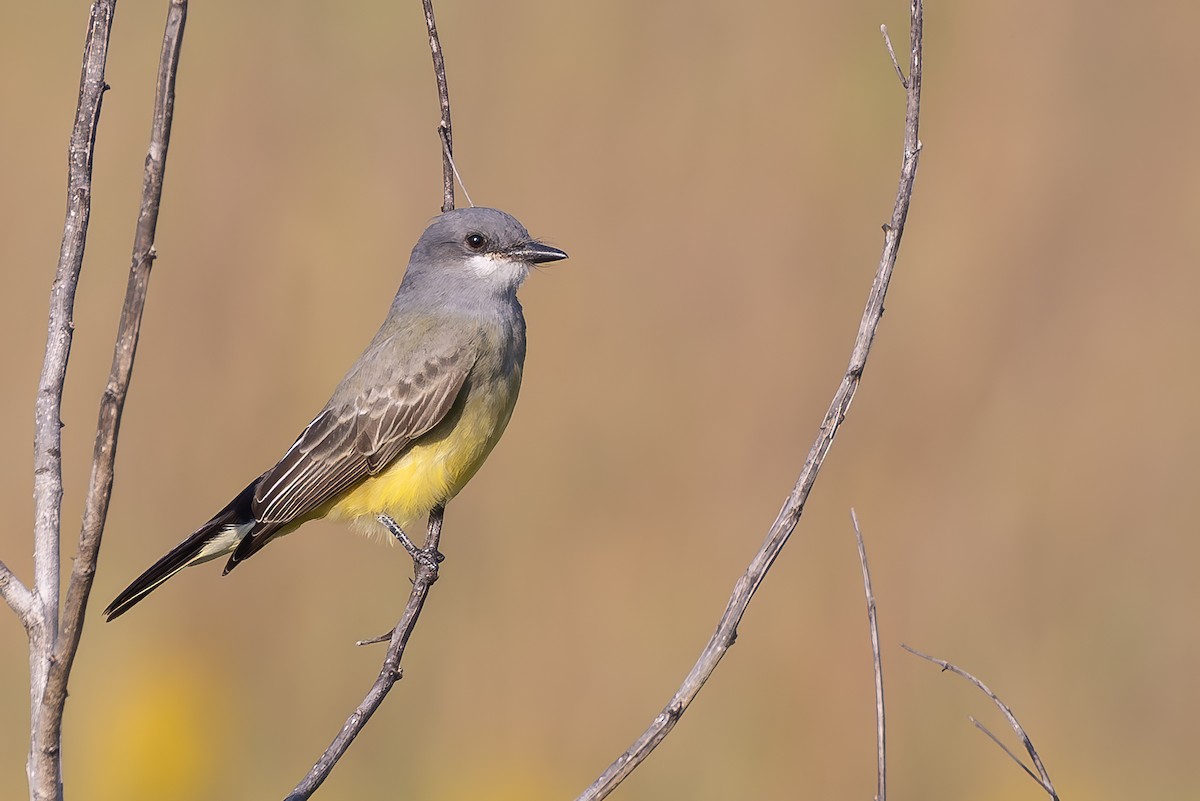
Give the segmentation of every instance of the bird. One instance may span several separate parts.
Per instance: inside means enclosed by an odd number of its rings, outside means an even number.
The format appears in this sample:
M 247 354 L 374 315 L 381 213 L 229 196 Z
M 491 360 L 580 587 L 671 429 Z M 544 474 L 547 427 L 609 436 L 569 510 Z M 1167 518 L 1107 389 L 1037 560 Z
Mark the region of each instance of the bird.
M 444 212 L 432 220 L 415 245 L 398 290 L 381 327 L 320 410 L 278 462 L 252 481 L 215 515 L 122 590 L 103 612 L 111 622 L 184 568 L 227 556 L 223 576 L 271 542 L 313 519 L 328 518 L 363 524 L 382 523 L 403 539 L 400 525 L 427 516 L 440 527 L 443 510 L 480 468 L 504 432 L 517 401 L 526 350 L 526 327 L 517 292 L 534 266 L 566 259 L 567 253 L 531 237 L 525 227 L 510 214 L 493 208 L 473 207 Z

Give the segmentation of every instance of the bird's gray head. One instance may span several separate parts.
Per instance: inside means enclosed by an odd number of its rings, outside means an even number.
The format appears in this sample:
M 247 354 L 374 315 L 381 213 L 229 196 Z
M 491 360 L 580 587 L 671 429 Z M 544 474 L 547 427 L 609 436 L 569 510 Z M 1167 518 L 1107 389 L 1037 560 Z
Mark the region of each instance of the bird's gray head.
M 473 207 L 450 211 L 435 218 L 416 243 L 401 288 L 401 293 L 434 288 L 445 291 L 468 287 L 470 293 L 513 295 L 534 265 L 568 258 L 565 252 L 532 239 L 524 226 L 509 214 L 492 208 Z

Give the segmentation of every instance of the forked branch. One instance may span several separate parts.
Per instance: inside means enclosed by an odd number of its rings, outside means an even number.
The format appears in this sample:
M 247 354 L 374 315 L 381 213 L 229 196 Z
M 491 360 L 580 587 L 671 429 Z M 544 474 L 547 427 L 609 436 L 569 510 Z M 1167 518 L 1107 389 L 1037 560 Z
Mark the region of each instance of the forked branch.
M 1004 716 L 1017 735 L 1032 760 L 1036 773 L 1027 766 L 990 731 L 975 719 L 971 718 L 972 723 L 991 739 L 1043 788 L 1054 801 L 1060 800 L 1041 759 L 1032 742 L 1008 705 L 1003 702 L 988 686 L 968 672 L 947 661 L 923 653 L 902 643 L 901 647 L 913 654 L 940 666 L 942 670 L 951 672 L 967 680 L 991 699 Z
M 77 114 L 69 148 L 68 207 L 57 272 L 51 294 L 47 344 L 36 404 L 35 458 L 34 585 L 30 591 L 0 564 L 0 592 L 21 618 L 30 638 L 31 690 L 31 743 L 28 765 L 31 798 L 37 801 L 62 799 L 61 736 L 68 681 L 79 643 L 112 487 L 115 453 L 122 409 L 129 385 L 148 280 L 174 102 L 174 85 L 186 12 L 186 0 L 171 0 L 159 69 L 159 78 L 129 285 L 118 333 L 111 375 L 101 403 L 91 478 L 76 556 L 60 618 L 61 512 L 62 489 L 61 402 L 73 332 L 74 299 L 83 261 L 90 210 L 92 161 L 103 93 L 107 89 L 104 74 L 116 0 L 94 0 L 84 52 Z

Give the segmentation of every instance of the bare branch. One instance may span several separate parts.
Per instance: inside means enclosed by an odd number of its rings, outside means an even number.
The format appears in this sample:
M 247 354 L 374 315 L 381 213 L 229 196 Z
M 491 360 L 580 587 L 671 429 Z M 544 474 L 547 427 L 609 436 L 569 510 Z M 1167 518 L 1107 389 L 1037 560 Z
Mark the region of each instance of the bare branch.
M 1031 776 L 1038 782 L 1054 801 L 1058 801 L 1058 797 L 1046 770 L 1031 740 L 1021 726 L 1010 708 L 988 687 L 976 677 L 951 663 L 918 651 L 905 644 L 901 644 L 904 649 L 917 656 L 940 666 L 943 671 L 949 671 L 964 678 L 989 697 L 1005 717 L 1030 756 L 1037 771 L 1036 775 L 1007 749 L 1003 749 Z M 994 736 L 972 719 L 972 721 L 995 741 L 998 742 Z
M 59 541 L 62 489 L 61 458 L 61 399 L 74 328 L 73 305 L 84 253 L 91 202 L 91 177 L 95 140 L 104 91 L 108 88 L 103 78 L 116 0 L 96 0 L 92 5 L 85 44 L 76 117 L 69 147 L 67 211 L 57 271 L 51 292 L 47 343 L 35 410 L 35 590 L 51 638 L 56 634 L 59 593 Z
M 444 197 L 442 211 L 447 212 L 455 209 L 453 149 L 451 114 L 444 59 L 436 27 L 432 0 L 422 0 L 427 28 L 437 87 L 441 114 L 438 129 L 443 151 L 443 187 Z
M 34 466 L 34 584 L 32 590 L 32 616 L 23 620 L 30 638 L 31 744 L 27 765 L 31 798 L 40 801 L 62 798 L 57 743 L 51 753 L 37 746 L 42 706 L 57 631 L 60 591 L 60 545 L 62 488 L 61 415 L 62 396 L 73 333 L 73 306 L 85 249 L 91 202 L 91 177 L 97 126 L 106 85 L 104 75 L 116 0 L 93 0 L 82 60 L 78 105 L 68 151 L 67 209 L 58 263 L 50 296 L 47 341 L 35 407 Z
M 92 467 L 80 534 L 79 549 L 64 605 L 62 628 L 57 655 L 67 666 L 77 646 L 112 491 L 117 443 L 123 408 L 129 390 L 151 270 L 156 254 L 154 245 L 175 103 L 175 84 L 187 14 L 187 0 L 170 0 L 160 60 L 150 142 L 145 162 L 142 199 L 136 227 L 126 295 L 118 328 L 109 379 L 101 399 Z
M 907 95 L 903 161 L 896 201 L 890 222 L 885 227 L 885 242 L 847 370 L 820 427 L 820 432 L 810 452 L 795 486 L 783 505 L 764 542 L 738 581 L 715 632 L 675 694 L 642 735 L 619 757 L 578 797 L 577 801 L 596 801 L 605 797 L 643 761 L 673 728 L 734 641 L 738 624 L 755 593 L 797 524 L 820 467 L 853 400 L 883 311 L 883 303 L 893 270 L 910 203 L 920 150 L 918 135 L 921 83 L 922 39 L 922 0 L 911 0 L 911 60 Z
M 122 410 L 128 391 L 154 252 L 154 240 L 174 106 L 174 87 L 186 14 L 186 0 L 171 0 L 161 54 L 150 144 L 146 161 L 141 207 L 137 223 L 127 293 L 118 330 L 110 378 L 101 401 L 92 469 L 79 540 L 79 553 L 74 562 L 62 617 L 62 629 L 53 640 L 53 651 L 33 735 L 33 753 L 39 755 L 42 765 L 35 797 L 61 797 L 60 760 L 61 727 L 70 673 L 79 644 L 113 483 L 113 469 Z
M 872 649 L 875 683 L 875 693 L 877 728 L 877 788 L 876 801 L 886 801 L 886 725 L 882 667 L 875 599 L 873 592 L 864 542 L 855 511 L 851 509 L 851 515 L 863 577 L 863 581 L 866 599 Z
M 309 772 L 286 798 L 285 801 L 305 801 L 319 788 L 394 685 L 402 676 L 400 664 L 409 639 L 422 610 L 430 588 L 438 578 L 439 546 L 444 509 L 437 506 L 430 514 L 427 540 L 423 549 L 413 553 L 414 575 L 412 590 L 400 619 L 393 631 L 380 673 L 364 699 L 349 717 L 333 741 Z M 402 529 L 384 514 L 379 520 L 402 542 L 408 540 Z
M 0 561 L 0 595 L 18 617 L 24 627 L 28 630 L 37 618 L 36 601 L 32 593 L 16 576 L 7 565 Z

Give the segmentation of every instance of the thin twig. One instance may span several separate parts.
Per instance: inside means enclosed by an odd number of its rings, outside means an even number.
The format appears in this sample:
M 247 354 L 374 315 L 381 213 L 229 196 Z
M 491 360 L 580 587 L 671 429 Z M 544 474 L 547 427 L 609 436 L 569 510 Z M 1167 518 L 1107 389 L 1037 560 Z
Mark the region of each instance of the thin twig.
M 886 725 L 882 667 L 875 599 L 872 587 L 864 541 L 855 511 L 851 509 L 851 515 L 860 562 L 866 599 L 874 668 L 877 730 L 877 788 L 876 801 L 886 801 Z
M 1058 796 L 1047 772 L 1031 740 L 1019 723 L 1011 709 L 986 685 L 973 675 L 949 662 L 918 651 L 905 644 L 901 644 L 904 649 L 917 656 L 940 666 L 943 671 L 949 671 L 967 680 L 991 699 L 1007 720 L 1029 754 L 1037 772 L 1036 775 L 1010 752 L 1008 752 L 1042 787 L 1054 801 L 1058 801 Z M 997 739 L 984 729 L 985 733 Z
M 972 716 L 967 717 L 973 725 L 985 735 L 1007 755 L 1027 774 L 1036 781 L 1040 783 L 1040 778 L 1025 764 L 1020 759 L 1014 752 L 983 724 L 977 719 Z
M 674 696 L 638 739 L 619 757 L 578 797 L 577 801 L 596 801 L 605 797 L 643 761 L 673 728 L 734 641 L 738 624 L 755 593 L 796 526 L 821 465 L 853 400 L 883 311 L 883 302 L 893 270 L 910 203 L 920 150 L 918 131 L 921 83 L 922 39 L 922 0 L 911 0 L 911 76 L 907 92 L 903 164 L 892 218 L 885 228 L 885 242 L 847 370 L 820 427 L 820 432 L 809 454 L 795 486 L 783 505 L 764 542 L 736 584 L 716 630 Z
M 904 74 L 902 69 L 898 62 L 890 37 L 886 24 L 880 24 L 880 30 L 892 63 L 902 86 L 906 89 L 908 88 L 908 81 Z
M 422 0 L 427 28 L 439 99 L 440 115 L 438 130 L 443 150 L 443 192 L 444 196 L 442 211 L 447 212 L 455 209 L 454 188 L 453 146 L 450 104 L 443 53 L 436 27 L 432 0 Z
M 91 473 L 79 538 L 79 553 L 75 559 L 62 612 L 61 630 L 56 640 L 45 692 L 42 701 L 41 724 L 36 737 L 37 747 L 46 753 L 61 741 L 62 715 L 67 696 L 67 683 L 80 640 L 113 485 L 116 450 L 123 407 L 128 393 L 154 254 L 154 243 L 175 101 L 175 83 L 187 11 L 187 0 L 170 0 L 160 59 L 150 141 L 145 163 L 141 206 L 136 226 L 127 291 L 118 328 L 109 380 L 101 399 Z
M 50 296 L 47 341 L 35 406 L 34 467 L 34 582 L 30 597 L 34 609 L 24 620 L 29 638 L 31 709 L 31 742 L 26 769 L 33 801 L 52 801 L 62 796 L 58 742 L 48 749 L 39 745 L 39 732 L 43 727 L 42 708 L 57 635 L 60 593 L 60 549 L 62 486 L 61 419 L 62 397 L 74 328 L 73 307 L 83 259 L 90 216 L 92 164 L 98 123 L 105 89 L 105 68 L 116 0 L 95 0 L 91 7 L 82 61 L 79 95 L 68 155 L 67 209 L 57 269 Z
M 414 566 L 414 578 L 411 592 L 401 617 L 393 631 L 381 670 L 364 699 L 349 717 L 333 741 L 309 772 L 286 798 L 285 801 L 305 801 L 319 788 L 394 685 L 402 676 L 400 665 L 406 646 L 424 605 L 430 588 L 438 577 L 438 550 L 444 510 L 438 506 L 430 513 L 428 535 L 423 549 L 413 556 Z M 399 529 L 393 521 L 388 528 Z

